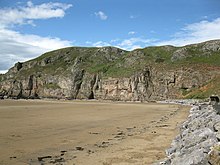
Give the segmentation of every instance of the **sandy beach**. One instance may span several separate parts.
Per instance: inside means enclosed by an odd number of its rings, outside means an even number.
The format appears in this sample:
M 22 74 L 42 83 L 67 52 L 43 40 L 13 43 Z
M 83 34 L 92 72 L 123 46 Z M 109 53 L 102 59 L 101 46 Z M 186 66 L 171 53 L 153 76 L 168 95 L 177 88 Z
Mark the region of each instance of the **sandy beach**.
M 132 164 L 142 165 L 151 164 L 165 157 L 165 149 L 169 147 L 172 140 L 178 132 L 177 126 L 185 120 L 188 115 L 189 107 L 177 105 L 160 104 L 152 103 L 131 103 L 87 101 L 57 101 L 35 100 L 0 100 L 0 165 L 31 165 L 50 164 L 81 165 L 120 165 Z

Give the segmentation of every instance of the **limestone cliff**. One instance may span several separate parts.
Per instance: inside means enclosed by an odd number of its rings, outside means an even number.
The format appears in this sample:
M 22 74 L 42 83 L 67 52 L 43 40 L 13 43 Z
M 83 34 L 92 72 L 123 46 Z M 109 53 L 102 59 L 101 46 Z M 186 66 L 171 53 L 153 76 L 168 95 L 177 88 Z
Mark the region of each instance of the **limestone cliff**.
M 66 48 L 46 53 L 35 59 L 22 63 L 18 62 L 4 75 L 0 75 L 0 95 L 15 98 L 55 98 L 78 99 L 104 99 L 113 100 L 136 101 L 159 100 L 171 98 L 196 97 L 205 97 L 213 93 L 220 93 L 220 87 L 216 86 L 220 76 L 220 41 L 216 40 L 182 47 L 165 46 L 157 47 L 150 47 L 143 49 L 138 49 L 130 52 L 122 50 L 118 48 L 111 47 L 95 48 L 86 48 L 74 47 Z

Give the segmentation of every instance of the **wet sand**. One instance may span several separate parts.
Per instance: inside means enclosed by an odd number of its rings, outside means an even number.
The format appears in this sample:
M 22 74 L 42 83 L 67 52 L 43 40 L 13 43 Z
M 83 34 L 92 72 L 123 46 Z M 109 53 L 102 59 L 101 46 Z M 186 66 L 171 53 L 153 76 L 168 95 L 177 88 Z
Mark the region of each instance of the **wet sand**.
M 122 103 L 87 101 L 55 101 L 33 100 L 0 100 L 0 164 L 9 165 L 34 165 L 45 164 L 86 165 L 94 164 L 99 165 L 122 165 L 130 164 L 145 165 L 150 164 L 165 157 L 165 149 L 169 147 L 172 140 L 178 132 L 177 126 L 186 119 L 188 115 L 189 107 L 176 105 L 145 103 Z

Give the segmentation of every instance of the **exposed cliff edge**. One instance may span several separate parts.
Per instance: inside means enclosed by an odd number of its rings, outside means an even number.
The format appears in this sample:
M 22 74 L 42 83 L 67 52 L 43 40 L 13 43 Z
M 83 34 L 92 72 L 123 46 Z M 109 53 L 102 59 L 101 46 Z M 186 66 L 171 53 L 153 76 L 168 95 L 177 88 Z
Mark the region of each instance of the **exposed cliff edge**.
M 53 51 L 44 54 L 35 59 L 22 63 L 18 62 L 5 74 L 0 76 L 0 96 L 4 96 L 14 98 L 55 98 L 78 99 L 101 99 L 131 101 L 140 101 L 157 100 L 179 98 L 202 98 L 214 93 L 216 94 L 220 93 L 220 87 L 217 82 L 220 80 L 220 40 L 216 40 L 182 47 L 165 46 L 155 47 L 149 47 L 128 52 L 115 47 L 90 48 L 71 47 Z

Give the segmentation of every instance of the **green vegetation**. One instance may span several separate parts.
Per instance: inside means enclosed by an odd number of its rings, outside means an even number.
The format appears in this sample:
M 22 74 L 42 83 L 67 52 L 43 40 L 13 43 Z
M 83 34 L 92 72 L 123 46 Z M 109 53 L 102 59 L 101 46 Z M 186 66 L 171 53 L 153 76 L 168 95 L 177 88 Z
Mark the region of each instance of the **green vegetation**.
M 110 66 L 107 64 L 96 64 L 98 65 L 94 65 L 89 67 L 88 68 L 91 73 L 101 73 L 99 72 L 106 73 L 107 72 Z
M 54 83 L 47 83 L 49 84 L 45 84 L 44 87 L 48 89 L 55 89 L 53 90 L 57 89 L 61 89 L 59 85 Z
M 209 52 L 209 54 L 203 54 L 205 53 L 201 54 L 203 53 L 197 55 L 195 54 L 191 54 L 191 55 L 186 57 L 186 58 L 176 61 L 170 64 L 173 66 L 184 65 L 204 64 L 211 66 L 220 66 L 220 52 Z
M 185 98 L 190 99 L 203 99 L 207 98 L 211 95 L 215 94 L 219 94 L 220 92 L 220 77 L 217 77 L 211 80 L 203 86 L 199 88 L 192 90 L 188 93 L 185 95 L 184 96 Z
M 192 88 L 191 90 L 184 88 L 180 88 L 180 90 L 183 96 L 185 96 L 191 92 L 192 92 Z
M 0 82 L 4 81 L 6 77 L 5 76 L 4 74 L 0 74 Z
M 220 145 L 216 145 L 215 147 L 214 145 L 214 149 L 220 152 Z
M 141 70 L 147 66 L 155 66 L 159 65 L 160 66 L 164 66 L 164 64 L 166 64 L 170 63 L 170 59 L 175 48 L 173 47 L 168 47 L 170 48 L 164 47 L 148 47 L 150 48 L 140 49 L 135 50 L 132 52 L 126 52 L 119 58 L 113 61 L 105 61 L 107 62 L 100 64 L 96 64 L 98 63 L 96 62 L 101 60 L 97 60 L 88 67 L 87 68 L 88 71 L 93 73 L 97 71 L 98 72 L 103 72 L 105 77 L 129 77 L 135 73 Z
M 213 52 L 209 51 L 208 53 L 202 50 L 202 44 L 196 46 L 188 46 L 184 47 L 186 55 L 183 59 L 172 62 L 171 59 L 175 51 L 182 48 L 170 46 L 149 47 L 142 49 L 137 49 L 131 52 L 124 51 L 120 54 L 116 51 L 112 51 L 112 48 L 108 47 L 104 50 L 97 48 L 87 48 L 73 47 L 65 48 L 49 52 L 42 55 L 35 59 L 29 61 L 28 63 L 32 63 L 33 67 L 25 70 L 21 70 L 18 74 L 18 76 L 26 76 L 32 74 L 40 73 L 54 75 L 69 74 L 72 68 L 76 67 L 80 69 L 83 69 L 90 73 L 103 73 L 103 76 L 108 77 L 128 77 L 141 70 L 147 66 L 152 66 L 156 67 L 160 70 L 167 69 L 175 69 L 182 66 L 188 66 L 196 64 L 205 64 L 213 66 L 220 66 L 220 52 Z M 185 94 L 185 91 L 182 92 Z
M 172 55 L 177 48 L 170 46 L 162 46 L 158 47 L 149 47 L 142 50 L 144 52 L 145 56 L 145 60 L 155 61 L 156 63 L 156 60 L 161 59 L 159 60 L 163 59 L 163 62 L 168 63 L 168 64 L 171 63 L 171 59 Z
M 206 55 L 200 56 L 194 56 L 190 58 L 185 59 L 185 61 L 190 62 L 192 64 L 197 64 L 195 63 L 199 64 L 197 63 L 203 64 L 207 64 L 216 66 L 220 66 L 220 53 L 213 53 L 210 55 L 208 55 L 204 56 Z

